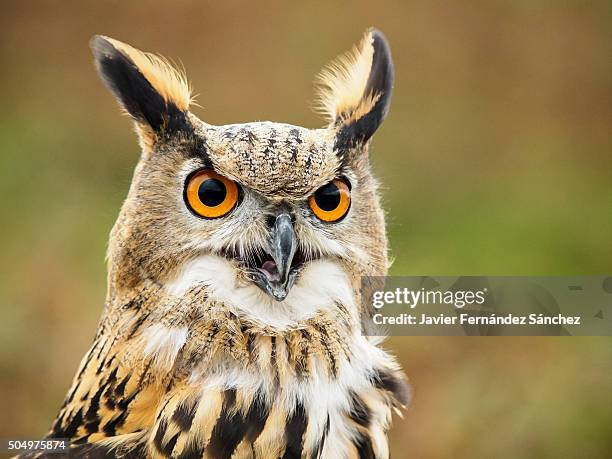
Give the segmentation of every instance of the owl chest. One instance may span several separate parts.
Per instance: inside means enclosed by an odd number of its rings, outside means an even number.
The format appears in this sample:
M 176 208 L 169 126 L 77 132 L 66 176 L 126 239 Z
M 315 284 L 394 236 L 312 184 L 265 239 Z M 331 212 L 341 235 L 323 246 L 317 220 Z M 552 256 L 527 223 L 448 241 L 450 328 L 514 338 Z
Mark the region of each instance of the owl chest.
M 203 397 L 194 411 L 190 435 L 201 440 L 202 452 L 207 453 L 204 457 L 261 458 L 332 458 L 353 457 L 350 451 L 357 452 L 360 441 L 370 437 L 370 430 L 373 426 L 373 416 L 365 401 L 370 396 L 366 393 L 353 392 L 337 383 L 311 384 L 296 381 L 293 386 L 273 385 L 262 381 L 261 385 L 243 384 L 239 379 L 227 380 L 224 390 L 207 388 L 207 381 L 202 386 Z M 176 410 L 171 419 L 180 420 Z M 155 437 L 160 438 L 159 431 Z
M 194 374 L 188 385 L 176 391 L 176 395 L 167 403 L 153 436 L 153 450 L 160 452 L 169 451 L 182 457 L 239 458 L 344 458 L 361 457 L 386 458 L 386 424 L 391 409 L 363 369 L 351 367 L 348 361 L 339 361 L 337 373 L 329 372 L 328 363 L 313 355 L 306 374 L 297 374 L 293 368 L 283 368 L 282 361 L 277 361 L 264 367 L 244 366 L 226 363 L 208 374 Z M 364 450 L 369 454 L 360 456 Z

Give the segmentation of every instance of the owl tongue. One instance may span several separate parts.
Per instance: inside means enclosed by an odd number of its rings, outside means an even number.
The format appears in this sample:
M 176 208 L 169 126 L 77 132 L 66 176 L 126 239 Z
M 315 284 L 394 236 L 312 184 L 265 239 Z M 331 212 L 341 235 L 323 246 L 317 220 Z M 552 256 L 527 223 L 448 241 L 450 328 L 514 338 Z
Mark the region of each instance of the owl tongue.
M 259 270 L 266 276 L 268 280 L 276 282 L 280 281 L 280 274 L 277 267 L 276 263 L 272 260 L 267 260 L 269 261 L 265 261 Z

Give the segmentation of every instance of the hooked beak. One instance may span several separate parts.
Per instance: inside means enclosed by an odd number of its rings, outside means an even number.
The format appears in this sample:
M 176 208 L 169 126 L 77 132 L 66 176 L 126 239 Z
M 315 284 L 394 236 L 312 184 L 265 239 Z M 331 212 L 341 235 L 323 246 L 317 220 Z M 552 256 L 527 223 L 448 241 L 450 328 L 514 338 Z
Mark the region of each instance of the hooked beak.
M 292 269 L 292 265 L 297 247 L 297 240 L 292 221 L 290 215 L 283 213 L 277 216 L 273 225 L 270 231 L 270 238 L 269 242 L 270 252 L 268 256 L 272 258 L 264 261 L 262 265 L 251 272 L 253 282 L 277 301 L 283 301 L 288 294 L 294 282 L 298 272 L 297 268 Z

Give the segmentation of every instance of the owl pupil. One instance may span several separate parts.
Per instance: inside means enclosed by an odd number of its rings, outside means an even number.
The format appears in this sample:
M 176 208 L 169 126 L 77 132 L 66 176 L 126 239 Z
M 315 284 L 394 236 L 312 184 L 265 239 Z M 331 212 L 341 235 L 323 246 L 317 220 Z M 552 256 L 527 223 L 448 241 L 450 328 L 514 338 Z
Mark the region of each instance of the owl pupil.
M 339 206 L 341 197 L 340 192 L 336 184 L 332 182 L 324 186 L 315 192 L 315 200 L 320 209 L 327 212 L 335 210 Z
M 227 191 L 225 186 L 220 180 L 214 179 L 208 179 L 203 182 L 200 186 L 198 190 L 198 196 L 201 202 L 205 205 L 210 207 L 214 207 L 220 205 L 225 199 Z

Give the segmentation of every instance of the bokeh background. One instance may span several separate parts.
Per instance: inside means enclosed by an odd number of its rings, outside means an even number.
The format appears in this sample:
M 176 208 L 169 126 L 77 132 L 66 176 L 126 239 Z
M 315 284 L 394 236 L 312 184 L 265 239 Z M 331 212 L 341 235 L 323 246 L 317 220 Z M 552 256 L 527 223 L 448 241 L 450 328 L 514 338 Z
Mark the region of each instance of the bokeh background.
M 92 339 L 105 295 L 105 250 L 107 237 L 129 185 L 138 150 L 131 126 L 96 77 L 88 47 L 89 37 L 99 32 L 182 61 L 199 96 L 196 113 L 210 124 L 273 119 L 317 128 L 323 123 L 310 111 L 313 77 L 322 65 L 356 42 L 368 25 L 376 25 L 389 37 L 396 65 L 396 87 L 391 113 L 372 144 L 372 160 L 383 189 L 396 275 L 568 275 L 611 274 L 612 262 L 612 4 L 608 1 L 389 1 L 365 2 L 163 2 L 3 1 L 0 19 L 0 216 L 0 437 L 41 436 L 50 425 L 81 357 Z M 612 338 L 393 338 L 386 343 L 400 358 L 414 387 L 414 403 L 391 431 L 392 453 L 395 458 L 608 458 L 612 450 Z

